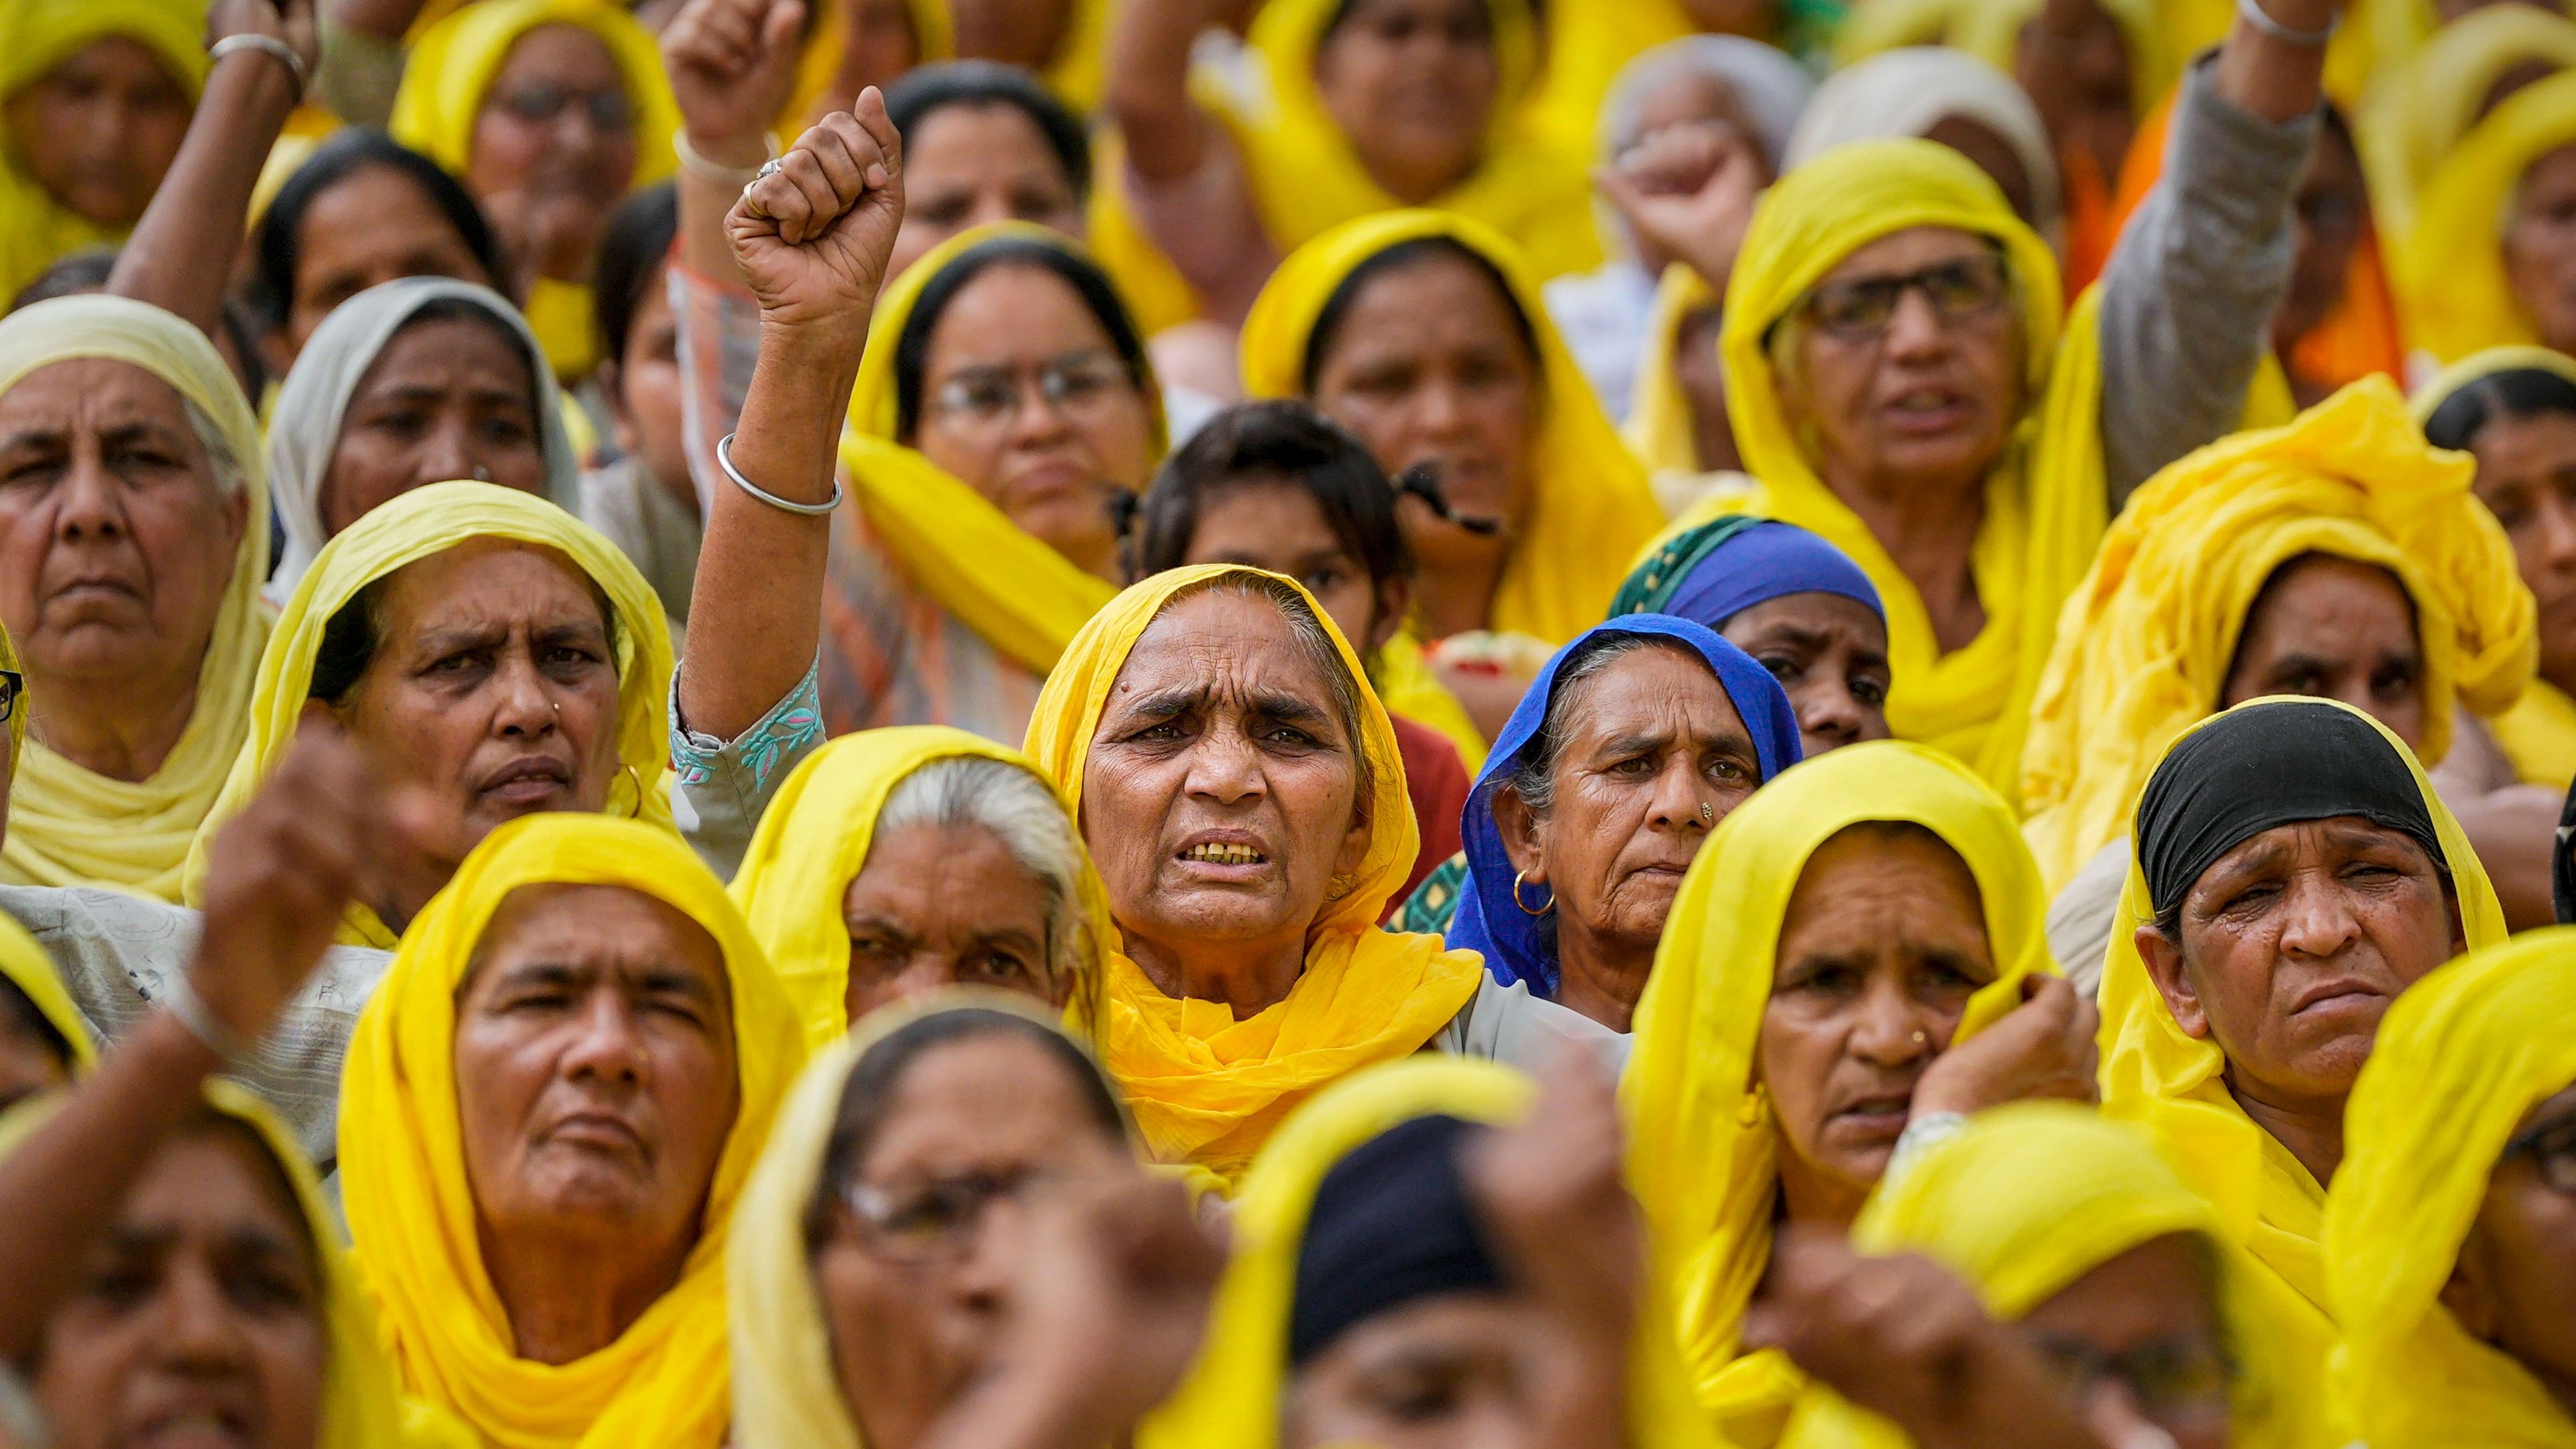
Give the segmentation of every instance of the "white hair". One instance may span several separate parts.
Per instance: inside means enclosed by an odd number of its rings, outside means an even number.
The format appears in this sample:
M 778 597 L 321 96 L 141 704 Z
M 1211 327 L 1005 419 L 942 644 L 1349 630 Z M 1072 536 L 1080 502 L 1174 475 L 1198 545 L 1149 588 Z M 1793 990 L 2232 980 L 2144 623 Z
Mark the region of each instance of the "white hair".
M 1039 881 L 1044 898 L 1047 970 L 1055 982 L 1080 982 L 1088 972 L 1080 899 L 1082 851 L 1070 820 L 1051 788 L 1027 768 L 999 758 L 969 755 L 941 759 L 920 767 L 896 785 L 879 813 L 874 835 L 880 839 L 909 826 L 973 826 L 994 835 L 1017 863 Z
M 188 424 L 206 453 L 219 492 L 229 495 L 241 492 L 245 486 L 246 476 L 243 461 L 237 456 L 221 428 L 198 404 L 173 388 L 173 393 L 178 395 Z

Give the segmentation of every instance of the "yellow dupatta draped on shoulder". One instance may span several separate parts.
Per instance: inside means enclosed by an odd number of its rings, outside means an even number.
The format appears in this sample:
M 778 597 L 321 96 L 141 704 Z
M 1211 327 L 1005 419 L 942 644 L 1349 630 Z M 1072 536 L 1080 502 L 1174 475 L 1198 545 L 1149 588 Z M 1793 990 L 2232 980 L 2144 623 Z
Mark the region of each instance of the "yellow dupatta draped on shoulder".
M 617 747 L 623 769 L 610 786 L 603 814 L 639 818 L 676 836 L 662 780 L 669 752 L 664 714 L 673 666 L 666 616 L 650 586 L 616 545 L 551 502 L 494 484 L 456 481 L 411 490 L 368 513 L 326 545 L 289 599 L 258 663 L 257 680 L 245 709 L 247 736 L 187 855 L 185 894 L 190 905 L 201 903 L 215 829 L 245 806 L 290 746 L 306 700 L 328 622 L 366 587 L 408 565 L 474 538 L 509 540 L 560 553 L 605 594 L 612 608 L 618 682 Z M 336 938 L 342 943 L 392 950 L 400 940 L 368 905 L 352 901 Z
M 1633 558 L 1664 524 L 1641 467 L 1622 443 L 1552 325 L 1537 286 L 1518 249 L 1488 226 L 1441 211 L 1416 209 L 1370 216 L 1332 230 L 1290 254 L 1267 283 L 1246 320 L 1241 353 L 1245 390 L 1252 397 L 1303 397 L 1305 356 L 1320 312 L 1353 271 L 1372 258 L 1403 243 L 1440 237 L 1463 247 L 1495 268 L 1537 343 L 1541 412 L 1530 432 L 1528 467 L 1531 494 L 1496 591 L 1489 623 L 1493 630 L 1525 633 L 1555 645 L 1601 621 Z
M 2331 1338 L 2321 1240 L 2325 1193 L 2305 1167 L 2238 1106 L 2222 1076 L 2226 1062 L 2217 1043 L 2185 1034 L 2158 992 L 2133 941 L 2138 928 L 2154 919 L 2153 903 L 2136 853 L 2111 927 L 2099 995 L 2103 1115 L 2143 1126 L 2190 1184 L 2212 1201 L 2231 1240 L 2243 1247 L 2264 1270 L 2258 1275 L 2293 1363 L 2321 1364 Z M 2384 737 L 2413 775 L 2441 845 L 2468 945 L 2474 950 L 2504 939 L 2507 932 L 2494 888 L 2464 834 L 2405 745 L 2370 717 L 2334 701 L 2302 698 L 2299 703 L 2348 710 Z M 2223 714 L 2209 716 L 2175 737 L 2178 743 Z M 2282 702 L 2268 697 L 2236 708 Z
M 2311 552 L 2378 566 L 2395 575 L 2413 602 L 2423 662 L 2424 759 L 2437 764 L 2449 749 L 2454 703 L 2491 716 L 2520 695 L 2537 659 L 2535 609 L 2503 529 L 2472 493 L 2474 460 L 2428 446 L 2390 380 L 2375 375 L 2342 390 L 2285 427 L 2233 435 L 2176 461 L 2139 488 L 2109 531 L 2083 584 L 2068 602 L 2032 714 L 2021 775 L 2027 834 L 2052 892 L 2128 829 L 2138 795 L 2168 747 L 2191 723 L 2216 711 L 2250 609 L 2276 570 Z
M 2423 186 L 2414 224 L 2399 248 L 2394 276 L 2409 341 L 2446 363 L 2493 346 L 2542 341 L 2509 285 L 2503 258 L 2503 231 L 2524 174 L 2537 160 L 2576 141 L 2576 73 L 2564 71 L 2516 93 L 2470 130 Z
M 1436 1114 L 1506 1128 L 1526 1118 L 1536 1098 L 1535 1083 L 1517 1071 L 1489 1062 L 1427 1057 L 1373 1067 L 1331 1087 L 1293 1115 L 1258 1156 L 1231 1217 L 1233 1253 L 1213 1307 L 1206 1346 L 1190 1376 L 1138 1434 L 1138 1449 L 1276 1449 L 1285 1393 L 1289 1389 L 1288 1343 L 1298 1261 L 1315 1196 L 1327 1174 L 1343 1157 L 1405 1122 Z M 1630 1361 L 1626 1443 L 1633 1449 L 1714 1449 L 1716 1443 L 1679 1370 L 1657 1296 L 1650 1291 Z
M 1330 638 L 1362 701 L 1360 740 L 1372 788 L 1367 849 L 1346 890 L 1328 899 L 1309 929 L 1305 968 L 1285 1000 L 1241 1021 L 1222 1002 L 1168 997 L 1155 987 L 1112 934 L 1105 962 L 1099 1050 L 1104 1064 L 1120 1084 L 1154 1161 L 1203 1165 L 1230 1187 L 1287 1113 L 1324 1086 L 1364 1066 L 1412 1054 L 1464 1010 L 1483 980 L 1481 956 L 1445 950 L 1437 937 L 1386 932 L 1375 926 L 1419 849 L 1397 741 L 1356 657 L 1331 620 L 1295 582 L 1239 565 L 1201 565 L 1166 571 L 1127 588 L 1084 627 L 1044 686 L 1027 735 L 1026 753 L 1068 803 L 1086 839 L 1095 825 L 1083 814 L 1084 773 L 1101 715 L 1127 658 L 1157 616 L 1177 597 L 1242 576 L 1285 582 L 1298 592 Z
M 2020 1003 L 2023 977 L 2057 973 L 2041 930 L 2045 899 L 2013 812 L 1992 789 L 1950 755 L 1920 745 L 1883 740 L 1833 750 L 1780 775 L 1720 823 L 1684 878 L 1635 1017 L 1635 1046 L 1620 1091 L 1630 1126 L 1628 1177 L 1652 1227 L 1657 1275 L 1676 1314 L 1681 1350 L 1702 1404 L 1717 1415 L 1720 1430 L 1739 1445 L 1767 1445 L 1778 1432 L 1805 1379 L 1777 1350 L 1739 1354 L 1744 1309 L 1770 1258 L 1777 1187 L 1778 1131 L 1756 1061 L 1759 1027 L 1772 989 L 1780 927 L 1809 857 L 1843 828 L 1865 822 L 1909 822 L 1929 828 L 1959 854 L 1978 883 L 1996 979 L 1972 996 L 1953 1042 L 1963 1040 Z
M 924 766 L 950 758 L 990 758 L 1038 774 L 1020 752 L 944 725 L 867 730 L 828 742 L 794 768 L 771 799 L 729 890 L 804 1021 L 809 1046 L 818 1049 L 849 1032 L 846 1003 L 851 940 L 841 909 L 847 887 L 865 868 L 879 815 L 897 787 Z M 1085 852 L 1079 899 L 1064 904 L 1080 937 L 1075 953 L 1081 967 L 1067 1015 L 1087 1032 L 1110 918 L 1106 896 Z
M 0 321 L 0 393 L 54 362 L 104 358 L 138 367 L 165 383 L 210 423 L 230 459 L 232 479 L 247 499 L 239 542 L 197 674 L 195 699 L 187 725 L 154 774 L 137 783 L 93 773 L 31 737 L 19 755 L 5 841 L 0 843 L 0 881 L 43 886 L 104 885 L 167 901 L 179 899 L 182 862 L 244 739 L 246 702 L 269 625 L 257 596 L 269 563 L 269 506 L 258 426 L 236 382 L 204 334 L 173 314 L 128 298 L 89 294 L 40 302 Z M 30 693 L 42 693 L 42 680 L 29 678 Z
M 1745 468 L 1762 487 L 1719 506 L 1797 523 L 1841 548 L 1869 575 L 1886 609 L 1894 681 L 1885 706 L 1893 733 L 1952 752 L 2007 795 L 2017 790 L 2024 725 L 2056 632 L 2060 605 L 2082 577 L 2107 524 L 2107 483 L 2099 430 L 2101 379 L 2097 287 L 2061 322 L 2057 263 L 2047 244 L 2014 216 L 1996 185 L 1956 152 L 1925 140 L 1899 139 L 1843 145 L 1793 169 L 1760 201 L 1729 284 L 1719 352 L 1729 381 L 1728 410 Z M 1859 516 L 1818 477 L 1789 419 L 1765 337 L 1831 269 L 1870 242 L 1915 227 L 1954 228 L 1991 239 L 2010 265 L 2024 331 L 2026 412 L 1989 477 L 1971 564 L 1987 623 L 1966 648 L 1942 652 L 1918 591 Z
M 461 1419 L 495 1449 L 551 1449 L 556 1446 L 716 1449 L 729 1425 L 724 1268 L 728 1223 L 778 1108 L 806 1055 L 795 1013 L 721 886 L 674 833 L 628 820 L 559 812 L 513 820 L 488 836 L 416 922 L 364 1010 L 349 1046 L 341 1100 L 340 1175 L 357 1259 L 408 1391 Z M 553 884 L 618 886 L 673 906 L 706 931 L 724 955 L 736 1049 L 738 1107 L 708 1189 L 699 1234 L 675 1283 L 610 1345 L 565 1366 L 517 1358 L 511 1328 L 478 1246 L 478 1214 L 464 1156 L 455 1070 L 456 1005 L 489 922 L 515 889 Z
M 970 229 L 934 248 L 888 286 L 875 307 L 840 449 L 840 470 L 869 526 L 918 585 L 998 651 L 1043 676 L 1084 623 L 1117 592 L 1114 585 L 1088 573 L 1015 523 L 984 495 L 899 440 L 897 347 L 926 287 L 972 249 L 1002 239 L 1049 246 L 1088 261 L 1078 241 L 1029 223 L 1005 222 Z M 1146 392 L 1158 455 L 1165 443 L 1161 397 L 1148 381 Z
M 0 980 L 24 995 L 63 1047 L 68 1067 L 75 1076 L 85 1073 L 95 1062 L 97 1053 L 87 1021 L 69 995 L 51 954 L 13 918 L 0 912 Z
M 2342 1332 L 2330 1378 L 2354 1434 L 2376 1449 L 2568 1449 L 2576 1444 L 2576 1420 L 2520 1362 L 2469 1335 L 2440 1300 L 2505 1145 L 2522 1117 L 2535 1105 L 2576 1083 L 2576 974 L 2568 970 L 2576 929 L 2553 927 L 2456 959 L 2409 988 L 2389 1010 L 2349 1100 L 2345 1157 L 2326 1205 L 2326 1286 Z

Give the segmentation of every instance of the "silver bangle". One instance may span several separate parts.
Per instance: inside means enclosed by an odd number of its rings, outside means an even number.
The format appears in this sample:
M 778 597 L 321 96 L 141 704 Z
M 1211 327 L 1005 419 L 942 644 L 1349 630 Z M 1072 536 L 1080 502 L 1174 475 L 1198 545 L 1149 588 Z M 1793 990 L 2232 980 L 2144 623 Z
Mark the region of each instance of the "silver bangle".
M 700 153 L 689 140 L 684 127 L 673 131 L 672 144 L 676 158 L 683 169 L 718 183 L 738 187 L 746 185 L 760 174 L 762 166 L 732 167 L 713 162 Z M 776 136 L 764 134 L 764 141 L 769 157 L 773 159 L 779 154 Z
M 203 1045 L 227 1062 L 238 1061 L 250 1055 L 257 1043 L 244 1039 L 215 1017 L 195 990 L 185 971 L 181 970 L 166 978 L 162 984 L 158 1003 Z
M 2284 24 L 2265 11 L 2259 0 L 2236 0 L 2237 14 L 2249 25 L 2271 38 L 2290 45 L 2313 49 L 2326 47 L 2336 34 L 2341 22 L 2341 12 L 2336 13 L 2321 31 L 2300 30 Z
M 801 503 L 785 499 L 766 491 L 750 481 L 735 466 L 729 456 L 730 445 L 736 434 L 730 432 L 718 440 L 714 452 L 720 467 L 730 481 L 747 494 L 763 503 L 786 512 L 809 517 L 829 516 L 837 509 L 843 498 L 843 491 L 836 476 L 829 498 L 820 503 Z
M 308 76 L 304 62 L 287 43 L 275 37 L 254 33 L 238 33 L 214 42 L 207 52 L 210 62 L 219 62 L 230 54 L 246 50 L 257 50 L 276 58 L 286 66 L 294 83 L 299 100 L 307 92 Z
M 1969 1124 L 1966 1115 L 1946 1111 L 1932 1113 L 1913 1119 L 1900 1134 L 1882 1176 L 1882 1182 L 1891 1185 L 1901 1180 L 1926 1154 L 1964 1132 Z

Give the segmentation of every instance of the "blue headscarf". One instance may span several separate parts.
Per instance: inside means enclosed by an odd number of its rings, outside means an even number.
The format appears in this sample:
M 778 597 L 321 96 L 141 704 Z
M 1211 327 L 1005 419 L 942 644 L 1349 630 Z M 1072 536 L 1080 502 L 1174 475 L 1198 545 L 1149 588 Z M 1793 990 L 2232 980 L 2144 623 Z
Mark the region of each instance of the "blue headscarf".
M 1628 576 L 1609 610 L 1611 618 L 1638 613 L 1669 614 L 1717 629 L 1741 610 L 1791 593 L 1820 592 L 1845 596 L 1865 605 L 1885 623 L 1885 611 L 1870 579 L 1846 554 L 1819 536 L 1792 524 L 1731 514 L 1674 535 Z
M 1701 624 L 1657 613 L 1617 617 L 1584 632 L 1555 653 L 1529 687 L 1495 742 L 1464 809 L 1462 827 L 1468 874 L 1446 940 L 1451 948 L 1481 951 L 1490 975 L 1503 985 L 1525 980 L 1534 994 L 1553 999 L 1558 991 L 1559 969 L 1553 912 L 1533 917 L 1514 903 L 1514 873 L 1492 810 L 1494 794 L 1515 775 L 1542 728 L 1561 666 L 1603 636 L 1652 636 L 1685 644 L 1707 663 L 1746 726 L 1755 747 L 1761 783 L 1766 783 L 1802 758 L 1799 725 L 1789 698 L 1766 668 Z

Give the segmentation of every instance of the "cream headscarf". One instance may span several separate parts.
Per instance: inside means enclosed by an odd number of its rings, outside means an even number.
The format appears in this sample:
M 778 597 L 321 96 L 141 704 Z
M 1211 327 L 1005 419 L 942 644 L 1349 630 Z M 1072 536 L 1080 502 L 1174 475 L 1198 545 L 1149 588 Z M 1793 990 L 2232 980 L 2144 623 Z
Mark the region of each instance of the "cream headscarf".
M 339 1170 L 357 1259 L 408 1391 L 463 1420 L 496 1449 L 716 1448 L 729 1426 L 724 1264 L 731 1213 L 805 1053 L 795 1013 L 721 887 L 673 833 L 629 820 L 560 812 L 519 819 L 492 831 L 415 923 L 362 1013 L 348 1048 L 340 1112 Z M 560 1367 L 517 1357 L 508 1317 L 483 1261 L 474 1188 L 467 1175 L 455 1069 L 456 1005 L 490 921 L 514 890 L 548 884 L 619 886 L 677 908 L 714 938 L 724 957 L 735 1042 L 738 1106 L 706 1195 L 698 1234 L 675 1283 L 610 1345 Z
M 18 763 L 5 843 L 0 845 L 0 881 L 47 886 L 108 885 L 171 902 L 179 899 L 181 864 L 245 737 L 248 699 L 269 624 L 257 600 L 269 559 L 269 504 L 255 421 L 236 381 L 203 333 L 166 311 L 130 299 L 88 294 L 45 301 L 0 320 L 0 393 L 51 363 L 101 357 L 137 366 L 170 386 L 192 409 L 191 425 L 209 425 L 233 467 L 215 459 L 218 487 L 244 490 L 248 503 L 229 579 L 198 672 L 195 702 L 186 728 L 157 771 L 143 782 L 124 782 L 90 772 L 30 737 Z

